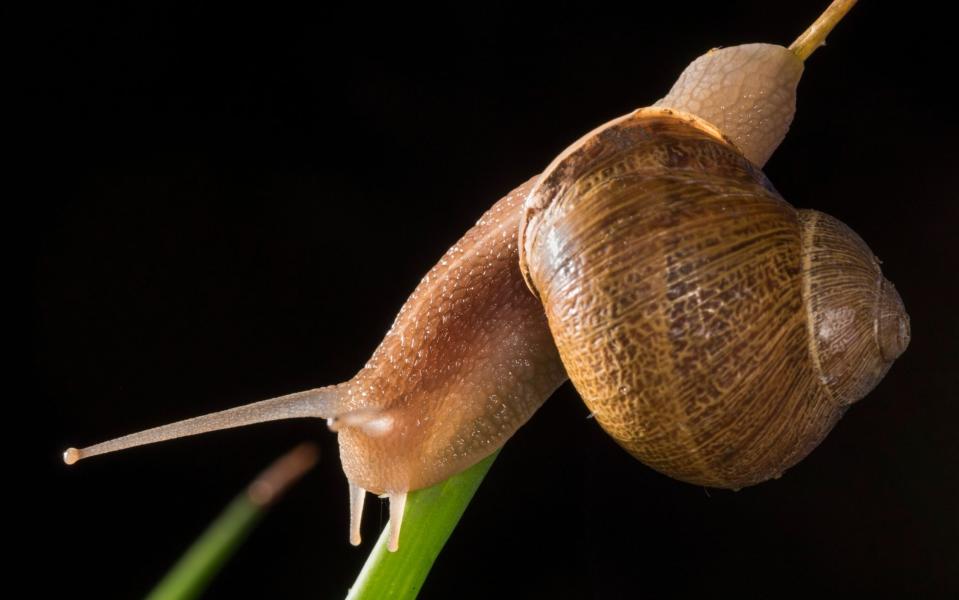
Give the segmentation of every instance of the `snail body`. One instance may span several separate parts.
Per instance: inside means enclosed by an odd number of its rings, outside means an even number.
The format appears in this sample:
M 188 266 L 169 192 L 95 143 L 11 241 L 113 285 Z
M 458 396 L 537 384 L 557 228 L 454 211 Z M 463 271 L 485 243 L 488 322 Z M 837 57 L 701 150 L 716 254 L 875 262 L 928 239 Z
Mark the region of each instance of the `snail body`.
M 535 180 L 530 180 L 497 202 L 442 258 L 425 276 L 399 312 L 394 323 L 364 368 L 352 379 L 336 388 L 340 403 L 331 425 L 338 433 L 343 468 L 350 482 L 377 494 L 418 489 L 438 483 L 478 462 L 500 447 L 567 378 L 548 329 L 541 305 L 529 292 L 518 269 L 518 227 L 525 198 Z
M 638 459 L 675 478 L 710 486 L 738 488 L 776 476 L 814 449 L 850 404 L 873 388 L 908 342 L 908 321 L 894 288 L 882 278 L 877 261 L 859 237 L 830 216 L 796 210 L 781 198 L 759 169 L 785 135 L 795 110 L 795 93 L 806 52 L 762 43 L 711 51 L 691 64 L 663 100 L 598 128 L 560 154 L 547 169 L 496 203 L 420 282 L 367 364 L 349 381 L 185 420 L 65 453 L 66 462 L 126 448 L 214 430 L 285 418 L 322 417 L 337 434 L 351 498 L 351 543 L 358 544 L 365 491 L 390 496 L 390 550 L 396 550 L 407 492 L 435 484 L 469 467 L 501 447 L 568 376 L 607 432 Z
M 63 456 L 67 463 L 121 449 L 216 430 L 287 418 L 323 418 L 338 435 L 341 462 L 350 487 L 351 543 L 359 545 L 361 518 L 366 491 L 390 497 L 391 549 L 396 550 L 407 492 L 434 485 L 478 462 L 502 446 L 567 378 L 551 337 L 540 302 L 530 294 L 518 268 L 518 229 L 525 197 L 535 181 L 534 177 L 494 204 L 421 280 L 366 365 L 351 379 L 343 383 L 279 397 L 150 429 L 79 450 L 71 448 Z

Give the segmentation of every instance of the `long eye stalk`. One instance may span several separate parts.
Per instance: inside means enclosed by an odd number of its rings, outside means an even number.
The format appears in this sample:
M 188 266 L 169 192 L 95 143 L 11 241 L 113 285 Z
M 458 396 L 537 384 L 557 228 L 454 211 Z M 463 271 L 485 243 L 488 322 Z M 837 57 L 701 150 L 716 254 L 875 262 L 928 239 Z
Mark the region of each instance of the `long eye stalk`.
M 88 457 L 152 443 L 224 429 L 237 427 L 275 420 L 297 418 L 333 418 L 336 414 L 340 399 L 336 385 L 286 395 L 165 425 L 117 438 L 81 449 L 69 448 L 63 454 L 64 463 L 71 464 Z

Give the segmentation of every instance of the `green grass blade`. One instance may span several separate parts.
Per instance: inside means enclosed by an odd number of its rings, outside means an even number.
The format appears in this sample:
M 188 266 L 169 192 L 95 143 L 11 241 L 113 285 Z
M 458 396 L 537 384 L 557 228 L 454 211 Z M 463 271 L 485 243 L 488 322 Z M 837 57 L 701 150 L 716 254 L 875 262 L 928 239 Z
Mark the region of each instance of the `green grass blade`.
M 386 598 L 400 600 L 416 598 L 432 566 L 499 452 L 498 451 L 476 465 L 438 485 L 409 494 L 402 525 L 398 552 L 388 552 L 389 525 L 385 527 L 348 595 L 346 600 L 369 600 Z
M 185 600 L 199 597 L 219 570 L 236 550 L 269 507 L 286 489 L 315 464 L 317 457 L 317 448 L 310 444 L 302 444 L 283 456 L 257 477 L 246 490 L 235 498 L 188 550 L 149 594 L 147 600 Z
M 233 500 L 222 513 L 180 559 L 148 596 L 148 600 L 180 600 L 197 598 L 206 588 L 212 578 L 235 551 L 264 512 L 263 508 L 254 504 L 245 493 Z

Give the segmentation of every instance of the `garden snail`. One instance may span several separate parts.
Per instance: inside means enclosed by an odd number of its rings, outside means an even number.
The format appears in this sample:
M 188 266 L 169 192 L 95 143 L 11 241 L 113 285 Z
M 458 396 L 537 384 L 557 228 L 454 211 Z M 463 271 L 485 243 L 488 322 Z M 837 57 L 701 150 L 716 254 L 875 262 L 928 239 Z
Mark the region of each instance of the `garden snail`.
M 530 182 L 496 205 L 465 238 L 454 247 L 418 287 L 369 363 L 348 383 L 250 406 L 68 453 L 71 460 L 114 449 L 213 429 L 279 418 L 313 416 L 327 418 L 339 432 L 344 468 L 350 481 L 355 515 L 366 490 L 390 494 L 394 526 L 399 524 L 404 492 L 438 482 L 499 447 L 574 369 L 561 364 L 547 318 L 552 318 L 528 291 L 518 266 L 519 223 L 527 213 L 522 203 L 535 182 Z M 737 136 L 725 129 L 730 124 L 687 104 L 671 105 L 675 113 L 694 114 L 724 130 L 754 163 L 762 163 Z M 525 243 L 535 241 L 531 219 L 527 219 L 523 250 L 527 260 L 534 254 Z M 710 54 L 717 61 L 734 53 L 732 49 Z M 546 284 L 530 278 L 542 298 Z M 713 96 L 693 96 L 701 104 Z M 733 365 L 732 373 L 746 373 Z

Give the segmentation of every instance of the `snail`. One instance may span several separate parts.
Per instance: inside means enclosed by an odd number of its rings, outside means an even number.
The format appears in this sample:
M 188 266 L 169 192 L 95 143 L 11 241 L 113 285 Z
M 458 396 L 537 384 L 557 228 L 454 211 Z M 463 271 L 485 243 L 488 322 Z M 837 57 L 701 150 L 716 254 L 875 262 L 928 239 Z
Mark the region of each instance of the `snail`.
M 851 3 L 838 1 L 790 48 L 761 43 L 714 50 L 692 62 L 663 100 L 600 127 L 568 148 L 543 172 L 501 199 L 425 274 L 367 364 L 351 380 L 182 421 L 64 453 L 66 463 L 107 452 L 220 429 L 286 418 L 323 418 L 337 435 L 350 495 L 350 542 L 360 544 L 360 519 L 367 490 L 390 498 L 390 550 L 398 549 L 406 493 L 441 482 L 499 449 L 569 376 L 604 430 L 647 465 L 683 481 L 736 489 L 778 476 L 816 447 L 848 407 L 875 386 L 909 342 L 909 322 L 895 288 L 884 279 L 869 248 L 848 228 L 825 214 L 796 210 L 779 197 L 760 169 L 782 139 L 792 119 L 803 62 Z

